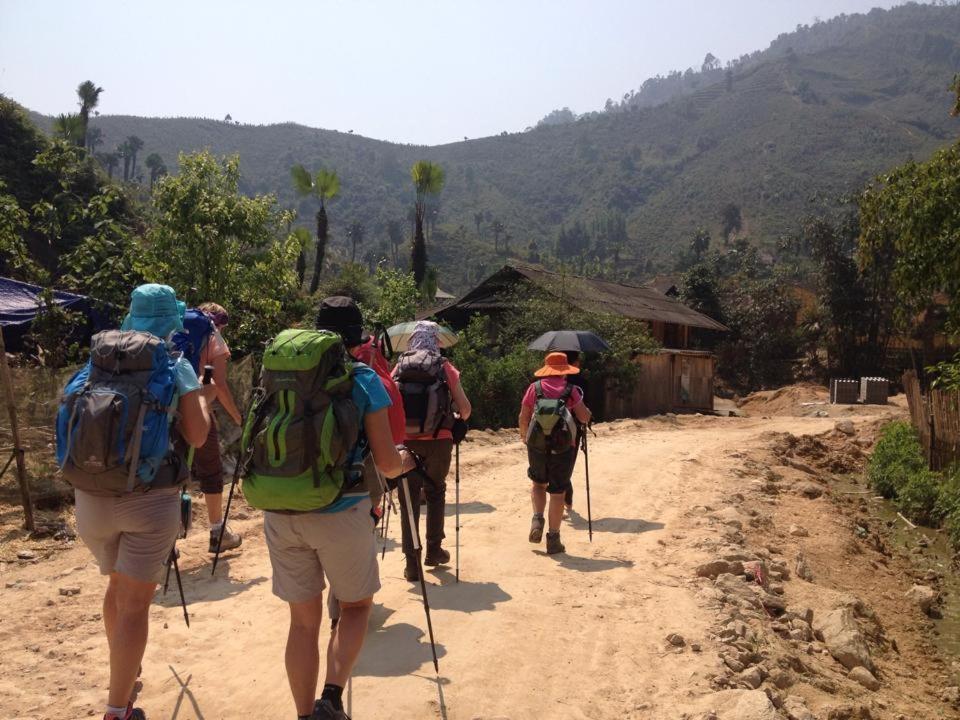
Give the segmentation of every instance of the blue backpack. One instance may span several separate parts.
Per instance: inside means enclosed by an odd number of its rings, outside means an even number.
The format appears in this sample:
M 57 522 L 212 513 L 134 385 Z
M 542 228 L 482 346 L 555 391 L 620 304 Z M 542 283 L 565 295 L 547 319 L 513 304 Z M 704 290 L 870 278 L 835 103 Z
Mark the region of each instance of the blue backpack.
M 107 330 L 92 337 L 90 361 L 67 382 L 58 410 L 56 421 L 56 455 L 65 480 L 75 488 L 100 495 L 118 495 L 138 489 L 176 484 L 181 478 L 181 467 L 172 448 L 170 428 L 176 384 L 173 359 L 162 339 L 146 332 Z
M 182 353 L 184 358 L 188 360 L 199 377 L 202 376 L 200 365 L 201 354 L 214 331 L 214 325 L 209 315 L 199 309 L 191 308 L 186 310 L 183 320 L 184 329 L 173 334 L 172 339 L 174 347 Z

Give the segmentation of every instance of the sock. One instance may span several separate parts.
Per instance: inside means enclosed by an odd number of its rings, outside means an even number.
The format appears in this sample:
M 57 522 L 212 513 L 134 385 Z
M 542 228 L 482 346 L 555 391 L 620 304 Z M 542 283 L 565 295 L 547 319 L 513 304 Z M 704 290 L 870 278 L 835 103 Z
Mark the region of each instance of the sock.
M 554 531 L 549 531 L 549 529 L 547 535 L 550 536 L 559 537 L 560 532 L 558 531 L 560 530 Z
M 325 683 L 320 699 L 328 699 L 334 706 L 337 710 L 342 711 L 343 707 L 342 698 L 343 688 L 331 683 Z
M 223 521 L 217 523 L 211 524 L 210 528 L 211 532 L 214 532 L 219 533 L 219 532 L 223 525 Z
M 542 520 L 543 518 L 544 520 L 544 514 L 542 513 L 534 513 L 533 516 L 534 518 Z
M 312 713 L 311 715 L 298 715 L 298 720 L 308 720 L 312 717 Z
M 111 716 L 122 719 L 126 718 L 127 712 L 127 707 L 125 706 L 120 707 L 112 706 L 108 704 L 106 707 L 106 715 Z

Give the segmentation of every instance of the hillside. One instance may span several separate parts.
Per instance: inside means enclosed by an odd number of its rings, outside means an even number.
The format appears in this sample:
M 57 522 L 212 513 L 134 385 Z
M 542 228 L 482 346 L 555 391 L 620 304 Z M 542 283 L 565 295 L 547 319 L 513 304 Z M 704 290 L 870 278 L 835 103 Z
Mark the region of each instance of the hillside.
M 947 84 L 960 65 L 960 7 L 909 6 L 819 24 L 780 36 L 769 49 L 733 66 L 729 74 L 704 73 L 704 87 L 649 108 L 629 103 L 575 122 L 434 147 L 406 146 L 292 124 L 257 127 L 200 119 L 157 119 L 116 116 L 96 118 L 110 149 L 131 133 L 145 140 L 144 154 L 158 151 L 173 169 L 177 152 L 210 147 L 215 153 L 240 153 L 247 191 L 274 192 L 309 224 L 314 210 L 312 202 L 299 203 L 290 186 L 289 167 L 295 163 L 336 168 L 343 180 L 342 196 L 329 207 L 336 242 L 345 243 L 346 227 L 355 220 L 367 226 L 366 251 L 388 252 L 386 222 L 406 219 L 413 198 L 407 169 L 421 157 L 440 162 L 448 172 L 430 252 L 445 287 L 461 289 L 502 261 L 493 251 L 492 219 L 499 220 L 510 237 L 510 252 L 526 258 L 531 241 L 552 254 L 561 227 L 624 216 L 628 238 L 619 252 L 623 274 L 637 276 L 670 264 L 678 247 L 687 244 L 697 226 L 707 226 L 715 239 L 722 237 L 720 210 L 731 202 L 740 208 L 744 235 L 770 248 L 806 214 L 829 206 L 836 195 L 856 190 L 870 177 L 911 157 L 921 158 L 956 137 L 960 127 L 948 114 Z M 475 214 L 483 213 L 478 236 Z

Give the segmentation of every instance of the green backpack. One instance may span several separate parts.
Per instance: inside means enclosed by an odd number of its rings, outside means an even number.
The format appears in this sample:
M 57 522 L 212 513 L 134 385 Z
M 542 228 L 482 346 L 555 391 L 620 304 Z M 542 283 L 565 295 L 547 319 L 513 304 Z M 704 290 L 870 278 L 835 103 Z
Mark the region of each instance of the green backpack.
M 567 404 L 574 388 L 568 383 L 559 398 L 547 398 L 544 393 L 541 380 L 537 380 L 534 385 L 536 400 L 532 418 L 527 433 L 527 444 L 529 448 L 538 452 L 549 454 L 566 452 L 576 444 L 577 429 L 576 422 Z
M 350 474 L 351 453 L 359 438 L 360 417 L 352 398 L 352 366 L 339 335 L 328 331 L 289 329 L 276 336 L 265 350 L 260 385 L 256 392 L 257 399 L 246 420 L 241 443 L 241 451 L 249 456 L 249 468 L 243 483 L 244 496 L 252 506 L 265 510 L 290 511 L 311 511 L 328 507 L 340 498 Z

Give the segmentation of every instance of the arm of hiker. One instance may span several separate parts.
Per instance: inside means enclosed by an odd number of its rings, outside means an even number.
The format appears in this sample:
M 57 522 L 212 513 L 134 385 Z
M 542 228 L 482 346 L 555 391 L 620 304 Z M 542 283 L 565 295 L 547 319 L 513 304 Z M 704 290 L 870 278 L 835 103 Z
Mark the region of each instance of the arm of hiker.
M 216 392 L 216 385 L 210 384 L 184 394 L 179 400 L 179 412 L 180 416 L 179 431 L 187 443 L 194 447 L 201 447 L 206 441 L 210 426 L 210 403 Z
M 586 406 L 584 402 L 581 402 L 574 406 L 571 410 L 578 422 L 583 425 L 587 425 L 591 419 L 592 415 L 590 411 Z
M 230 389 L 227 379 L 227 370 L 229 355 L 214 358 L 212 362 L 214 383 L 217 389 L 216 394 L 216 398 L 238 427 L 242 422 L 241 414 Z
M 523 443 L 526 444 L 528 428 L 534 411 L 526 405 L 522 405 L 519 417 L 519 426 L 520 438 Z
M 411 454 L 406 450 L 399 451 L 394 444 L 390 427 L 387 408 L 381 409 L 368 413 L 364 417 L 364 428 L 376 466 L 383 475 L 388 478 L 394 478 L 415 468 L 416 464 Z
M 456 411 L 462 420 L 468 420 L 472 411 L 472 406 L 464 391 L 460 382 L 455 383 L 457 384 L 451 386 L 451 392 Z

